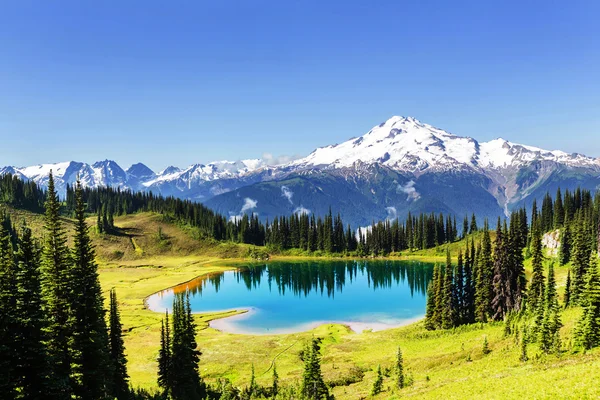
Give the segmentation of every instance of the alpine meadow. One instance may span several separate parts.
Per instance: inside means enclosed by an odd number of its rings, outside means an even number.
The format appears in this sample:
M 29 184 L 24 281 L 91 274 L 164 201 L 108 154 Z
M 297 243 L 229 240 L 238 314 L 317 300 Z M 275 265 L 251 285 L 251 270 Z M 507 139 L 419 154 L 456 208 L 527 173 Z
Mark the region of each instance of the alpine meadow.
M 600 399 L 600 110 L 599 3 L 585 0 L 567 4 L 504 2 L 313 2 L 102 2 L 88 3 L 60 0 L 51 4 L 8 3 L 1 6 L 0 125 L 0 400 L 503 399 Z

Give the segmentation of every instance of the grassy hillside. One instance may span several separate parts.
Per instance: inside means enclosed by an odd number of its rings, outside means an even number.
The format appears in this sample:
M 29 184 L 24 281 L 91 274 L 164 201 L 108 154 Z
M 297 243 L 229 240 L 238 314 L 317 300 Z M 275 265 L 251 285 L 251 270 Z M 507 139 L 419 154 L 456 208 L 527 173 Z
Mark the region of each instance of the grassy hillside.
M 260 384 L 269 385 L 271 380 L 271 365 L 275 360 L 282 383 L 290 383 L 301 379 L 302 365 L 299 354 L 304 342 L 313 336 L 323 337 L 323 369 L 326 381 L 339 384 L 332 390 L 338 399 L 368 398 L 378 363 L 385 372 L 392 367 L 398 345 L 403 349 L 406 369 L 412 384 L 400 392 L 393 389 L 393 375 L 385 378 L 384 391 L 378 398 L 540 398 L 599 398 L 598 383 L 600 376 L 600 350 L 575 354 L 569 351 L 573 327 L 580 313 L 580 309 L 570 309 L 563 313 L 562 339 L 566 351 L 560 355 L 541 355 L 535 344 L 528 347 L 530 362 L 519 361 L 520 351 L 513 337 L 505 337 L 503 324 L 471 325 L 447 331 L 426 331 L 421 321 L 405 327 L 378 332 L 355 333 L 341 325 L 325 325 L 308 332 L 280 335 L 241 335 L 220 332 L 207 326 L 210 320 L 233 314 L 225 313 L 197 315 L 199 345 L 203 353 L 200 368 L 203 377 L 212 382 L 221 377 L 228 377 L 238 386 L 248 385 L 252 363 Z M 176 225 L 156 214 L 145 213 L 116 218 L 115 223 L 119 229 L 115 235 L 92 235 L 97 250 L 101 284 L 108 298 L 107 291 L 116 287 L 119 300 L 132 385 L 150 388 L 156 387 L 156 359 L 159 346 L 161 314 L 145 309 L 144 299 L 151 294 L 201 275 L 233 268 L 247 254 L 248 246 L 201 241 L 194 230 Z M 396 257 L 444 261 L 445 246 Z M 41 216 L 14 210 L 9 210 L 16 222 L 24 218 L 39 235 L 43 222 Z M 563 292 L 567 268 L 561 266 L 557 271 L 559 294 Z M 492 352 L 483 355 L 483 341 L 487 337 Z M 465 243 L 448 245 L 454 253 Z M 71 222 L 65 218 L 66 225 L 70 230 Z

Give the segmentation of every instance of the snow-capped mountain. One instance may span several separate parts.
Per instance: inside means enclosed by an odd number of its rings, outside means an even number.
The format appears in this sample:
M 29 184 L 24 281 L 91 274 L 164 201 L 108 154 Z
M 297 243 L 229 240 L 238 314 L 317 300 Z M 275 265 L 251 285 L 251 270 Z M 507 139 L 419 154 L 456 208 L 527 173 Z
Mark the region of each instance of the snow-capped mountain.
M 534 147 L 515 144 L 500 138 L 489 142 L 479 143 L 474 138 L 457 136 L 419 121 L 412 117 L 394 116 L 359 138 L 349 140 L 341 144 L 319 148 L 305 158 L 296 161 L 291 164 L 300 167 L 309 167 L 327 166 L 331 168 L 348 167 L 357 162 L 368 163 L 379 163 L 395 170 L 417 174 L 427 171 L 438 171 L 455 170 L 459 168 L 470 168 L 478 171 L 497 170 L 522 166 L 537 161 L 549 161 L 574 166 L 600 167 L 600 162 L 596 159 L 576 154 L 570 154 L 560 151 L 547 151 Z
M 553 192 L 559 187 L 571 189 L 578 186 L 594 189 L 600 185 L 600 160 L 582 155 L 542 149 L 513 143 L 500 139 L 480 143 L 473 138 L 458 136 L 419 121 L 415 118 L 394 116 L 361 136 L 336 145 L 319 148 L 304 158 L 282 165 L 273 166 L 260 159 L 215 162 L 193 165 L 183 168 L 172 166 L 156 173 L 142 163 L 134 164 L 125 171 L 117 163 L 108 160 L 91 164 L 70 162 L 24 167 L 3 167 L 0 173 L 10 173 L 46 186 L 49 170 L 53 171 L 59 191 L 75 181 L 78 174 L 86 187 L 109 186 L 141 190 L 201 201 L 221 212 L 235 217 L 241 212 L 254 212 L 265 218 L 292 212 L 312 212 L 323 215 L 330 208 L 340 211 L 347 220 L 357 225 L 364 225 L 375 219 L 402 216 L 409 212 L 445 212 L 460 215 L 475 212 L 481 217 L 492 217 L 507 213 L 513 208 L 540 198 L 548 191 Z

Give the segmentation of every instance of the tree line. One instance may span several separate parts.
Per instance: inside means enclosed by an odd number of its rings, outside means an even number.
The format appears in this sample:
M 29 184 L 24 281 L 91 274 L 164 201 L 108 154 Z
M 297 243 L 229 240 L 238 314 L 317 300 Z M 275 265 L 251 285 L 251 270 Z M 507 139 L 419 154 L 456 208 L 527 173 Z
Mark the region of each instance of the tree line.
M 3 399 L 125 399 L 130 393 L 116 295 L 111 291 L 108 323 L 105 317 L 104 301 L 98 277 L 95 255 L 85 220 L 85 207 L 80 183 L 75 187 L 75 230 L 72 248 L 67 247 L 66 234 L 59 217 L 59 202 L 55 190 L 51 174 L 46 195 L 44 234 L 41 244 L 34 239 L 30 229 L 23 224 L 16 229 L 8 217 L 4 217 L 0 229 L 0 306 L 1 312 L 0 333 L 0 391 Z

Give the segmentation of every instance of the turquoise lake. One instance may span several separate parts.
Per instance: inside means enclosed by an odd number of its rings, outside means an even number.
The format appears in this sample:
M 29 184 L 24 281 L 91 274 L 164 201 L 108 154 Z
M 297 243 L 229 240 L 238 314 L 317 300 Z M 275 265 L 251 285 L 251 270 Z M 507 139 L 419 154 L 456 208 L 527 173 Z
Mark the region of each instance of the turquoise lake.
M 212 327 L 228 332 L 254 334 L 287 333 L 305 331 L 325 323 L 342 323 L 359 332 L 366 329 L 380 330 L 406 324 L 424 317 L 426 304 L 426 289 L 432 275 L 433 264 L 411 261 L 362 261 L 349 261 L 270 262 L 239 267 L 235 270 L 209 275 L 151 296 L 146 300 L 149 308 L 155 311 L 170 310 L 176 292 L 189 292 L 193 312 L 198 313 L 216 311 L 246 309 L 247 313 L 210 322 Z

